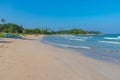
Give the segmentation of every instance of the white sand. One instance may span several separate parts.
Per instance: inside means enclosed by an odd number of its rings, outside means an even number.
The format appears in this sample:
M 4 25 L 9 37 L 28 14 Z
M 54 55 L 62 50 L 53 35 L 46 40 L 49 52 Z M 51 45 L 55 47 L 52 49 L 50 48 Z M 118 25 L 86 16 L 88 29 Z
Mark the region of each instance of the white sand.
M 59 48 L 57 48 L 48 44 L 41 43 L 38 39 L 38 38 L 33 37 L 29 37 L 37 40 L 24 40 L 10 39 L 14 42 L 8 43 L 0 43 L 0 47 L 2 45 L 0 48 L 0 80 L 120 80 L 120 66 L 119 64 L 115 64 L 103 61 L 96 60 L 85 56 L 81 54 L 71 50 L 67 50 Z

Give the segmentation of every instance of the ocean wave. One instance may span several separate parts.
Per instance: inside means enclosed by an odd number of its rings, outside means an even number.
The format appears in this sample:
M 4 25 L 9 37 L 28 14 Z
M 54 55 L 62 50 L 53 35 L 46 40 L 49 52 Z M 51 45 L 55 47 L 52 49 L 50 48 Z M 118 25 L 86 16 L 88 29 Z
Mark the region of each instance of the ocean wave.
M 54 45 L 62 47 L 71 48 L 81 48 L 88 49 L 92 49 L 90 47 L 82 46 L 76 46 L 64 44 L 55 43 L 47 41 L 44 41 L 44 42 Z
M 79 39 L 71 38 L 67 38 L 70 40 L 81 41 L 87 41 L 84 39 Z
M 113 37 L 104 37 L 104 39 L 115 40 L 120 40 L 120 36 L 116 37 L 117 38 Z
M 81 37 L 73 36 L 70 38 L 81 39 L 87 39 L 92 37 L 85 37 L 79 36 Z
M 80 39 L 78 38 L 83 39 L 88 39 L 90 37 L 72 37 L 75 38 Z
M 74 35 L 61 35 L 61 37 L 69 38 L 70 37 L 74 37 Z
M 66 39 L 70 40 L 81 41 L 85 41 L 90 37 L 78 37 L 71 35 L 67 36 L 61 36 L 64 37 Z
M 63 35 L 60 37 L 70 38 L 81 39 L 85 39 L 92 38 L 92 36 L 88 37 L 81 37 L 83 36 L 78 37 L 73 35 Z
M 116 44 L 120 44 L 120 42 L 110 41 L 99 41 L 97 42 L 106 43 Z

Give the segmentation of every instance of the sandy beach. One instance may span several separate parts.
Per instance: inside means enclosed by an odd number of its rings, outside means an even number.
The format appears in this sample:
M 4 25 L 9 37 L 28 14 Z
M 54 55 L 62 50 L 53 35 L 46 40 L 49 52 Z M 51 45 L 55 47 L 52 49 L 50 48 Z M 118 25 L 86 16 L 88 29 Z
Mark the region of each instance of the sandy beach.
M 27 37 L 30 38 L 26 40 L 18 39 L 6 39 L 6 41 L 9 40 L 9 42 L 1 42 L 0 45 L 0 80 L 120 80 L 120 65 L 104 61 L 96 60 L 83 55 L 77 52 L 70 50 L 66 49 L 58 48 L 54 46 L 40 42 L 40 38 L 42 38 L 42 36 L 40 37 Z

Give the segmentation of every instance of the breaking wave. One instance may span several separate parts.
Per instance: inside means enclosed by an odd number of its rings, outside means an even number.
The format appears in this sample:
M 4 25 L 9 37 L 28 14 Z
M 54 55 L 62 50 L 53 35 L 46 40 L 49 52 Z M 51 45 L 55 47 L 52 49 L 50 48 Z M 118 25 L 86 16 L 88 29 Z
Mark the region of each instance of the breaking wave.
M 63 44 L 55 43 L 47 41 L 44 41 L 44 42 L 58 46 L 62 47 L 71 48 L 81 48 L 88 49 L 92 49 L 90 47 L 82 46 L 76 46 Z
M 104 39 L 113 40 L 120 40 L 120 36 L 116 37 L 117 38 L 113 37 L 104 37 Z
M 98 42 L 105 43 L 116 44 L 120 44 L 120 42 L 112 41 L 100 41 Z

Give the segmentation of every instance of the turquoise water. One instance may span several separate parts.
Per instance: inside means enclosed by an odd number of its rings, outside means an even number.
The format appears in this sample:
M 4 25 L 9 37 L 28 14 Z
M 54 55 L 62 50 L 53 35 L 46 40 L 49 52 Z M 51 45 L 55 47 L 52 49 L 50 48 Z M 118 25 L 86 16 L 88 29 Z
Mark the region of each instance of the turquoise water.
M 120 34 L 104 34 L 102 35 L 57 35 L 47 36 L 43 37 L 42 41 L 53 45 L 65 48 L 73 49 L 83 53 L 84 55 L 94 58 L 98 59 L 111 61 L 119 63 L 118 62 L 120 63 Z

